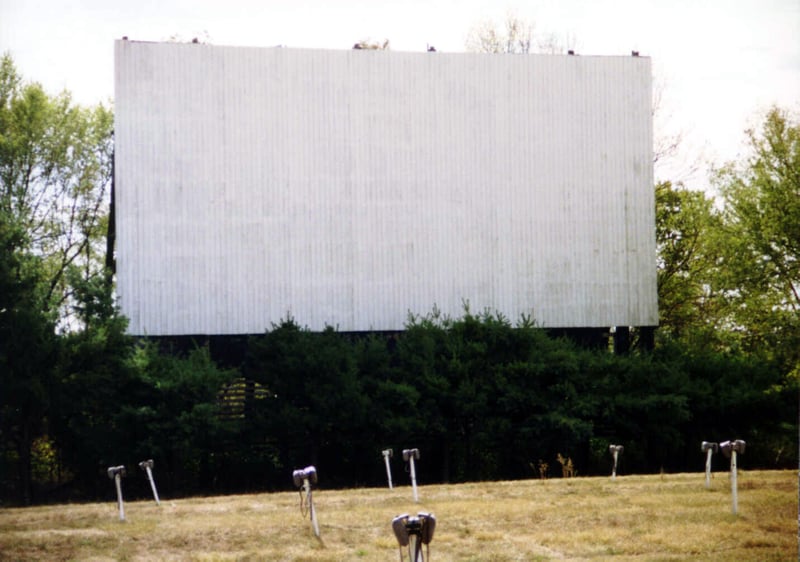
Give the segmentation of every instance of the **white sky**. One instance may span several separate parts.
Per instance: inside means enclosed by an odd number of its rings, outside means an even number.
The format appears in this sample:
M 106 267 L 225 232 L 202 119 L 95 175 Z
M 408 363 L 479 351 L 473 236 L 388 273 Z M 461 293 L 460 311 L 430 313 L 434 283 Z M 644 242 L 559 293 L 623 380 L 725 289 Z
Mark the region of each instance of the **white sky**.
M 707 185 L 706 165 L 736 159 L 743 151 L 744 130 L 757 124 L 762 113 L 774 103 L 794 111 L 800 110 L 800 0 L 461 0 L 127 0 L 0 0 L 0 52 L 9 52 L 26 80 L 40 82 L 53 95 L 67 88 L 77 102 L 88 105 L 113 99 L 113 40 L 126 36 L 133 40 L 165 40 L 175 35 L 187 40 L 197 36 L 219 45 L 308 47 L 346 49 L 360 39 L 390 40 L 392 50 L 423 51 L 429 43 L 441 51 L 463 51 L 469 28 L 486 18 L 501 22 L 509 12 L 534 23 L 540 34 L 559 34 L 580 54 L 628 56 L 633 49 L 653 58 L 655 84 L 664 91 L 656 125 L 656 135 L 684 134 L 679 159 L 656 167 L 657 179 L 684 180 L 689 186 L 703 188 Z M 699 171 L 688 176 L 686 171 L 695 160 L 701 163 Z

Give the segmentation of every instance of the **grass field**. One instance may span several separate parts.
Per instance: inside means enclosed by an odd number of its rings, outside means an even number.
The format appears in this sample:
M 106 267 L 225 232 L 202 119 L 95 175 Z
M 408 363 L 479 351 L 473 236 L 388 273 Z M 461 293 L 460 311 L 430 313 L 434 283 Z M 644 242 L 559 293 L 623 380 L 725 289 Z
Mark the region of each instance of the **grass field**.
M 309 520 L 301 518 L 298 492 L 179 499 L 162 498 L 161 507 L 150 501 L 125 502 L 126 522 L 120 522 L 116 502 L 0 509 L 0 560 L 188 560 L 397 561 L 400 555 L 389 522 L 400 513 L 433 512 L 438 522 L 430 548 L 431 561 L 637 560 L 715 560 L 744 561 L 797 560 L 798 477 L 796 471 L 740 471 L 738 515 L 733 515 L 728 473 L 716 473 L 710 490 L 705 489 L 703 473 L 591 478 L 580 478 L 420 486 L 418 503 L 414 504 L 410 486 L 381 489 L 324 490 L 324 485 L 314 494 L 321 530 L 321 540 L 313 535 Z

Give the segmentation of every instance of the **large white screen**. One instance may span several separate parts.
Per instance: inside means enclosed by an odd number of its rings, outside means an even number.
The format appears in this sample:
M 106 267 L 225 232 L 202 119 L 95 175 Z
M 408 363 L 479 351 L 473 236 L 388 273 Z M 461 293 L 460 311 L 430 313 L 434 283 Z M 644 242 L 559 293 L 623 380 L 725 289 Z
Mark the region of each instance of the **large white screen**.
M 343 331 L 402 330 L 409 313 L 424 314 L 435 308 L 458 317 L 467 301 L 472 311 L 499 311 L 515 322 L 524 313 L 545 327 L 656 326 L 657 320 L 651 108 L 651 70 L 648 58 L 420 53 L 243 48 L 189 44 L 116 42 L 116 181 L 118 297 L 131 333 L 152 335 L 260 333 L 290 315 L 313 330 L 331 325 Z

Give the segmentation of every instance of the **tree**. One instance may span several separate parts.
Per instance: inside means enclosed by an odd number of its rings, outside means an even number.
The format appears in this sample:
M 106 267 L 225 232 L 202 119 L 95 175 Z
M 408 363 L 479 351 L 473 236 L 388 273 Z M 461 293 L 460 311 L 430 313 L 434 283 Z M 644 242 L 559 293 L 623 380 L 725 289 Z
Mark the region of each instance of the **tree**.
M 44 428 L 44 419 L 48 412 L 57 346 L 52 318 L 42 311 L 43 290 L 41 262 L 34 256 L 15 250 L 26 244 L 26 235 L 4 210 L 0 208 L 0 489 L 9 488 L 17 491 L 21 502 L 26 505 L 31 503 L 33 496 L 31 473 L 31 445 Z
M 729 164 L 718 171 L 715 181 L 721 195 L 723 228 L 720 241 L 725 267 L 720 269 L 719 283 L 728 310 L 731 328 L 741 335 L 742 344 L 751 350 L 772 350 L 791 368 L 798 369 L 800 354 L 800 122 L 787 111 L 773 107 L 766 115 L 760 129 L 747 131 L 750 156 L 743 164 Z
M 566 45 L 570 45 L 575 42 L 568 38 L 563 40 L 553 33 L 543 34 L 536 39 L 534 35 L 534 24 L 513 14 L 508 14 L 501 27 L 495 22 L 491 20 L 484 20 L 474 25 L 469 31 L 466 42 L 466 49 L 473 52 L 518 54 L 541 53 L 557 54 L 564 53 L 567 49 Z
M 113 302 L 113 290 L 101 276 L 85 280 L 78 275 L 71 281 L 75 291 L 75 314 L 80 328 L 61 335 L 60 355 L 56 367 L 58 377 L 54 384 L 51 400 L 49 437 L 53 439 L 58 453 L 58 460 L 66 475 L 74 477 L 74 484 L 82 492 L 89 492 L 96 497 L 103 470 L 109 466 L 123 464 L 136 440 L 136 433 L 122 423 L 121 414 L 131 404 L 143 400 L 145 384 L 140 380 L 140 370 L 131 362 L 137 343 L 125 333 L 127 322 Z
M 68 321 L 72 294 L 67 273 L 70 268 L 78 266 L 86 278 L 103 274 L 106 248 L 104 243 L 112 165 L 112 140 L 113 116 L 110 110 L 102 105 L 86 108 L 74 105 L 67 91 L 55 97 L 48 96 L 38 83 L 24 84 L 9 55 L 4 55 L 0 61 L 0 206 L 6 217 L 26 233 L 25 247 L 18 250 L 31 252 L 42 259 L 45 290 L 42 305 L 46 311 L 59 311 L 62 321 Z
M 277 460 L 283 470 L 313 464 L 319 467 L 340 466 L 350 479 L 359 477 L 362 464 L 354 459 L 362 460 L 364 446 L 363 429 L 368 423 L 367 414 L 370 410 L 370 398 L 364 391 L 358 371 L 358 363 L 353 345 L 331 328 L 315 333 L 299 326 L 290 318 L 262 337 L 252 340 L 245 375 L 268 388 L 270 398 L 259 402 L 254 408 L 254 415 L 262 417 L 264 434 L 274 440 L 280 456 Z
M 665 181 L 655 186 L 656 220 L 657 270 L 660 335 L 685 341 L 700 338 L 705 341 L 715 337 L 720 313 L 713 281 L 718 259 L 718 252 L 710 241 L 720 226 L 719 216 L 713 210 L 713 201 L 702 192 L 689 190 Z
M 184 357 L 161 352 L 153 342 L 137 348 L 128 367 L 134 369 L 126 395 L 120 395 L 121 407 L 111 411 L 118 432 L 125 434 L 130 442 L 127 446 L 129 459 L 133 450 L 139 459 L 153 457 L 163 470 L 168 488 L 185 491 L 212 490 L 220 483 L 227 484 L 232 480 L 225 477 L 226 473 L 237 472 L 238 466 L 224 466 L 227 459 L 226 448 L 235 437 L 235 424 L 221 417 L 218 397 L 220 390 L 234 379 L 235 372 L 218 368 L 212 361 L 207 347 L 196 347 Z M 138 387 L 142 390 L 138 397 L 133 394 Z
M 38 84 L 24 84 L 10 56 L 5 54 L 0 60 L 0 242 L 2 246 L 0 261 L 0 402 L 0 454 L 18 468 L 15 480 L 23 503 L 30 503 L 33 492 L 31 477 L 31 446 L 36 438 L 46 433 L 53 397 L 58 392 L 55 376 L 61 341 L 55 336 L 57 327 L 66 328 L 75 303 L 73 279 L 93 279 L 102 274 L 106 208 L 105 202 L 111 167 L 111 112 L 101 106 L 91 109 L 74 106 L 67 92 L 55 97 L 48 96 Z
M 591 435 L 591 403 L 594 398 L 587 390 L 577 351 L 569 342 L 551 339 L 541 330 L 524 320 L 514 327 L 504 317 L 485 311 L 478 316 L 467 310 L 462 318 L 452 319 L 436 313 L 411 319 L 398 343 L 396 361 L 400 380 L 417 390 L 419 398 L 415 408 L 421 429 L 413 438 L 428 452 L 426 466 L 439 466 L 441 481 L 462 481 L 492 478 L 515 478 L 527 475 L 530 460 L 554 457 L 558 451 L 568 454 Z
M 720 195 L 716 201 L 702 193 L 663 183 L 656 187 L 656 201 L 659 297 L 662 335 L 696 346 L 710 345 L 718 349 L 739 349 L 781 361 L 787 372 L 797 368 L 800 357 L 800 233 L 800 127 L 787 112 L 774 107 L 765 117 L 760 129 L 747 131 L 750 154 L 742 163 L 730 163 L 716 172 L 713 179 Z

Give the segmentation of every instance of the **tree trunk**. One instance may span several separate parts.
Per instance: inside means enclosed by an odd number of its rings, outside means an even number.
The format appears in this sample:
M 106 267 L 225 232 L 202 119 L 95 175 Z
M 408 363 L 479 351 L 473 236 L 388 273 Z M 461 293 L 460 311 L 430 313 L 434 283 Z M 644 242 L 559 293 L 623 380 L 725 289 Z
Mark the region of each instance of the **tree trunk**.
M 110 201 L 108 224 L 106 236 L 106 246 L 105 265 L 107 281 L 110 285 L 116 272 L 115 265 L 115 259 L 114 255 L 115 243 L 115 152 L 112 156 L 112 171 L 111 178 Z

